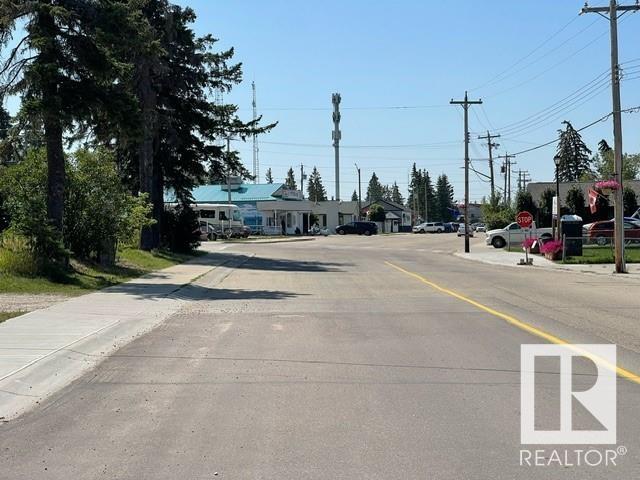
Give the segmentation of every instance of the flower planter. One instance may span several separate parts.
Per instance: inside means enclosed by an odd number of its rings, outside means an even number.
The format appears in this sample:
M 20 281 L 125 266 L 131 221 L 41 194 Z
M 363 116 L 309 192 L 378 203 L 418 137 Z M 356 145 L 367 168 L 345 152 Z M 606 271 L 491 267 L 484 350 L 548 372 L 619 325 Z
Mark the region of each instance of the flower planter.
M 562 259 L 562 252 L 560 251 L 556 252 L 550 252 L 544 253 L 545 258 L 552 261 L 556 261 Z

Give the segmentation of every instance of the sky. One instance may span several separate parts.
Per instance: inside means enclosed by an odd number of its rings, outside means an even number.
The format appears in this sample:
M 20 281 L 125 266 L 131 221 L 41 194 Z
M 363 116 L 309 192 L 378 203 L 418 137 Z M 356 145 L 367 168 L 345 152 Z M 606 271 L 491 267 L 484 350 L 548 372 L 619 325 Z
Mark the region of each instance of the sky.
M 270 166 L 277 181 L 282 181 L 291 165 L 298 177 L 301 163 L 307 172 L 317 166 L 330 196 L 335 192 L 332 140 L 331 93 L 341 93 L 341 197 L 346 200 L 357 186 L 356 162 L 362 170 L 363 193 L 374 170 L 384 184 L 396 181 L 405 193 L 411 164 L 427 169 L 433 177 L 446 172 L 454 186 L 456 200 L 464 196 L 463 109 L 449 105 L 451 99 L 461 100 L 468 89 L 470 100 L 482 99 L 483 105 L 470 107 L 469 122 L 471 134 L 470 156 L 477 171 L 488 173 L 488 153 L 485 141 L 475 137 L 488 131 L 502 134 L 496 154 L 514 153 L 555 139 L 564 119 L 570 121 L 578 129 L 611 112 L 611 91 L 606 73 L 610 65 L 609 22 L 596 14 L 578 15 L 582 0 L 542 0 L 534 2 L 505 0 L 482 1 L 460 0 L 456 2 L 333 0 L 313 1 L 255 0 L 178 0 L 178 4 L 191 6 L 199 16 L 194 27 L 198 33 L 211 33 L 219 40 L 219 48 L 235 47 L 235 59 L 243 64 L 244 82 L 224 99 L 239 105 L 242 118 L 251 119 L 251 80 L 256 82 L 258 111 L 266 122 L 279 121 L 274 131 L 259 138 L 260 178 Z M 625 72 L 622 90 L 622 109 L 640 106 L 640 14 L 625 14 L 619 25 L 620 61 Z M 512 186 L 517 184 L 517 169 L 527 170 L 533 181 L 552 181 L 555 145 L 516 156 Z M 623 114 L 624 151 L 640 153 L 640 113 Z M 583 131 L 583 138 L 594 152 L 600 139 L 612 141 L 612 122 L 610 118 Z M 470 179 L 470 200 L 478 201 L 489 193 L 489 183 L 472 173 Z M 252 145 L 239 143 L 236 147 L 251 170 Z M 503 185 L 497 160 L 496 183 Z M 593 6 L 609 3 L 602 0 L 591 2 Z
M 596 14 L 579 15 L 582 0 L 513 1 L 509 0 L 440 2 L 424 0 L 375 1 L 353 0 L 294 1 L 290 0 L 173 0 L 178 4 L 192 7 L 198 16 L 193 29 L 200 35 L 211 33 L 218 39 L 217 49 L 235 48 L 235 60 L 243 65 L 244 81 L 223 99 L 239 106 L 242 119 L 252 118 L 252 80 L 256 83 L 258 112 L 265 123 L 278 122 L 277 128 L 259 138 L 260 182 L 271 167 L 275 181 L 284 181 L 288 169 L 293 166 L 298 184 L 301 163 L 307 173 L 317 166 L 330 198 L 335 192 L 334 157 L 332 142 L 332 92 L 341 93 L 341 197 L 348 200 L 357 186 L 356 162 L 361 169 L 363 196 L 373 171 L 385 185 L 396 181 L 405 196 L 411 165 L 428 170 L 432 178 L 446 172 L 454 188 L 456 201 L 464 197 L 463 108 L 448 104 L 451 99 L 460 100 L 468 90 L 470 99 L 484 102 L 469 108 L 470 155 L 474 169 L 489 174 L 487 141 L 476 138 L 489 132 L 501 135 L 494 156 L 516 153 L 556 139 L 564 119 L 580 129 L 611 112 L 609 22 Z M 622 109 L 640 106 L 640 13 L 623 15 L 619 25 L 620 62 L 623 70 Z M 516 155 L 511 186 L 516 189 L 518 170 L 526 170 L 533 181 L 553 181 L 555 144 Z M 640 152 L 640 112 L 622 114 L 624 152 Z M 612 121 L 610 117 L 581 132 L 588 146 L 594 151 L 602 138 L 613 144 Z M 470 200 L 479 202 L 491 190 L 485 177 L 470 173 Z M 252 170 L 252 143 L 234 143 L 247 167 Z M 503 186 L 499 159 L 495 160 L 496 185 Z M 604 0 L 594 0 L 591 7 L 609 3 Z M 16 109 L 16 99 L 9 99 L 9 109 Z

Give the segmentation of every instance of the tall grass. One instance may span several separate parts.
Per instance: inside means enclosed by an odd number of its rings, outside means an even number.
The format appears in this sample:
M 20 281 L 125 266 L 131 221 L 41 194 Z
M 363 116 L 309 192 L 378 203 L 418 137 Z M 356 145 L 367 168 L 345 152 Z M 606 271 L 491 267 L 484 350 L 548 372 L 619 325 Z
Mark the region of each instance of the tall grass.
M 39 272 L 39 263 L 33 249 L 26 238 L 6 230 L 0 237 L 0 272 L 7 274 L 29 277 L 36 276 Z

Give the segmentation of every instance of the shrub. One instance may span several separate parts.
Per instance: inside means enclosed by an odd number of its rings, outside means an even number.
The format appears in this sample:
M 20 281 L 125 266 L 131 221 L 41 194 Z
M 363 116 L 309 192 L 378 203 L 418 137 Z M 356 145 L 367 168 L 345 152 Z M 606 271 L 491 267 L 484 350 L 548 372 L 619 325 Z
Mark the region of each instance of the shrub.
M 35 253 L 27 238 L 7 229 L 0 237 L 0 272 L 6 274 L 10 274 L 22 276 L 36 276 L 40 269 L 38 261 Z
M 483 219 L 486 225 L 487 230 L 502 228 L 515 220 L 516 213 L 512 208 L 499 204 L 486 203 L 481 206 Z
M 193 251 L 200 245 L 199 238 L 199 225 L 197 213 L 187 205 L 179 205 L 175 208 L 165 209 L 161 223 L 162 227 L 161 239 L 163 246 L 175 252 L 189 253 Z
M 385 221 L 385 213 L 384 208 L 378 204 L 374 204 L 370 206 L 368 213 L 368 220 L 376 222 L 381 222 Z
M 545 242 L 542 246 L 541 244 L 540 250 L 541 252 L 546 254 L 547 253 L 554 254 L 560 252 L 562 249 L 562 241 L 560 240 L 551 240 L 547 242 Z

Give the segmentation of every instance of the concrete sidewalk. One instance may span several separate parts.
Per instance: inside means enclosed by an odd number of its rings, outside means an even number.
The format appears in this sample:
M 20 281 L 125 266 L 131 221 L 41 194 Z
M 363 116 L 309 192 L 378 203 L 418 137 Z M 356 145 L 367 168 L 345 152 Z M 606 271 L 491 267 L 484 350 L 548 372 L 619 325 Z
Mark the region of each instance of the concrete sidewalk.
M 106 355 L 156 326 L 179 309 L 188 298 L 182 298 L 178 290 L 216 267 L 246 260 L 245 257 L 207 255 L 133 280 L 95 293 L 73 298 L 67 301 L 8 320 L 0 324 L 0 420 L 7 420 L 16 416 L 38 403 L 43 398 L 66 385 L 99 362 Z M 218 252 L 229 247 L 221 244 L 205 244 L 203 248 L 212 252 Z
M 502 249 L 496 249 L 482 245 L 478 245 L 473 247 L 471 253 L 455 252 L 454 255 L 458 257 L 487 264 L 521 268 L 521 269 L 532 268 L 595 274 L 602 275 L 613 275 L 615 270 L 615 264 L 565 264 L 553 262 L 540 255 L 529 255 L 533 260 L 533 267 L 528 266 L 518 265 L 520 260 L 525 258 L 524 252 L 509 252 Z M 640 280 L 640 264 L 628 264 L 627 268 L 629 275 L 625 275 L 625 278 L 636 278 Z

